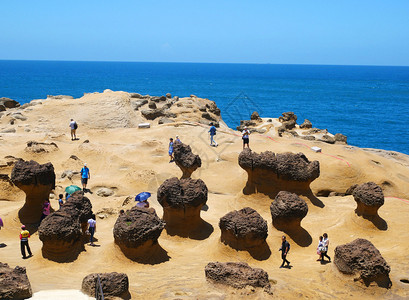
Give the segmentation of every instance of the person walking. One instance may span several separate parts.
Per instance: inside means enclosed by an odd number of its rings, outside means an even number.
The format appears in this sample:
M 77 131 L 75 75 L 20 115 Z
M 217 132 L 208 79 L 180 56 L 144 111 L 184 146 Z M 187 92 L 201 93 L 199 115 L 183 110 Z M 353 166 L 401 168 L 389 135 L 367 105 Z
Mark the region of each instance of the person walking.
M 214 137 L 216 134 L 217 129 L 216 128 L 212 122 L 209 125 L 211 126 L 208 132 L 209 132 L 210 136 L 210 146 L 213 146 L 213 143 L 216 148 L 218 146 L 218 144 L 214 139 Z
M 90 234 L 90 245 L 92 246 L 96 245 L 93 242 L 94 235 L 96 231 L 96 221 L 95 214 L 92 214 L 91 218 L 89 219 L 87 223 L 88 223 L 88 231 Z
M 43 219 L 47 217 L 50 213 L 51 205 L 48 199 L 47 198 L 44 202 L 43 206 L 43 210 L 42 215 L 40 220 L 40 224 L 41 223 Z
M 249 145 L 249 138 L 250 132 L 247 128 L 246 126 L 242 132 L 243 147 L 243 151 L 246 145 L 247 145 L 247 146 L 250 150 Z
M 22 231 L 20 233 L 20 242 L 22 258 L 25 259 L 32 256 L 32 253 L 28 243 L 28 238 L 30 238 L 30 234 L 28 230 L 27 231 L 25 225 L 22 225 L 21 227 Z M 26 249 L 26 247 L 29 255 L 27 258 L 25 250 Z
M 80 172 L 81 174 L 81 181 L 83 188 L 83 189 L 84 194 L 87 190 L 86 188 L 87 186 L 88 181 L 90 178 L 90 172 L 89 168 L 88 168 L 86 163 L 84 163 L 84 167 L 82 168 Z
M 286 240 L 286 236 L 282 236 L 282 244 L 279 250 L 279 251 L 283 252 L 281 254 L 282 261 L 283 260 L 281 265 L 280 268 L 283 268 L 285 263 L 287 263 L 287 266 L 285 267 L 290 267 L 290 261 L 287 260 L 286 257 L 290 249 L 290 245 L 288 241 Z
M 170 138 L 169 146 L 168 151 L 168 152 L 170 159 L 169 163 L 173 162 L 174 160 L 173 154 L 174 150 L 174 145 L 173 138 Z
M 71 129 L 71 137 L 72 141 L 77 139 L 76 136 L 76 131 L 78 127 L 77 123 L 72 118 L 71 121 L 69 125 L 69 126 Z
M 322 263 L 324 261 L 324 257 L 328 258 L 329 262 L 331 262 L 331 258 L 327 255 L 329 245 L 329 241 L 327 233 L 324 233 L 323 236 L 323 243 L 324 249 L 322 250 L 324 250 L 321 254 L 321 259 Z
M 319 242 L 317 248 L 317 253 L 319 256 L 317 260 L 317 261 L 321 261 L 322 253 L 322 252 L 326 250 L 325 249 L 323 241 L 323 237 L 321 235 L 319 238 Z

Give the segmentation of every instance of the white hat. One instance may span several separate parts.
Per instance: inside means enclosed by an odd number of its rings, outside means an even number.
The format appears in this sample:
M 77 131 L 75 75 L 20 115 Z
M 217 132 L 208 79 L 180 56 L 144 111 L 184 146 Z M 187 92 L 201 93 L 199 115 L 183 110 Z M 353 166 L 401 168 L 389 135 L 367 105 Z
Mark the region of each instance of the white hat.
M 84 163 L 84 166 L 87 166 L 87 163 Z

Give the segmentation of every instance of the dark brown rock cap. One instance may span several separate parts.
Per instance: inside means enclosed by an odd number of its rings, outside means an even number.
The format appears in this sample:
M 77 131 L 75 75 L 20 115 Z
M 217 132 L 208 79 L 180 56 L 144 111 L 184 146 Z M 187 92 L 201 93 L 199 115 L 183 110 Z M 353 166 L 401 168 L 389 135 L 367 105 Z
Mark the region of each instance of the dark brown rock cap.
M 157 241 L 161 233 L 165 226 L 165 222 L 159 218 L 154 210 L 143 208 L 135 207 L 130 210 L 128 210 L 123 214 L 119 216 L 114 226 L 113 232 L 116 243 L 124 245 L 129 248 L 136 248 L 149 240 Z
M 270 288 L 269 278 L 267 272 L 259 268 L 251 268 L 247 263 L 237 262 L 229 262 L 225 263 L 217 262 L 209 262 L 205 268 L 205 272 L 206 278 L 216 283 L 227 285 L 237 288 L 243 288 L 247 286 L 259 287 L 266 288 Z
M 110 272 L 112 273 L 93 273 L 88 275 L 83 279 L 82 284 L 82 291 L 88 295 L 94 297 L 95 295 L 96 282 L 98 275 L 99 275 L 103 293 L 105 297 L 118 297 L 124 299 L 130 299 L 126 297 L 129 295 L 129 283 L 128 276 L 124 273 Z
M 308 206 L 304 200 L 300 198 L 297 194 L 284 191 L 280 191 L 275 198 L 275 201 L 271 204 L 270 209 L 273 220 L 280 218 L 289 218 L 287 219 L 296 218 L 303 218 L 307 215 L 308 211 Z
M 11 175 L 11 179 L 14 184 L 19 187 L 27 185 L 51 185 L 52 189 L 55 188 L 55 174 L 53 165 L 50 162 L 42 165 L 35 161 L 31 160 L 29 161 L 20 160 L 15 163 Z
M 10 268 L 8 264 L 0 262 L 0 299 L 26 299 L 32 297 L 32 292 L 30 283 L 26 273 L 26 268 L 24 267 L 16 266 L 14 269 Z
M 200 179 L 194 179 L 190 178 L 180 179 L 174 177 L 164 181 L 158 189 L 157 198 L 159 203 L 164 207 L 168 207 L 180 209 L 184 209 L 186 207 L 196 207 L 203 206 L 207 201 L 208 194 L 208 190 L 206 184 Z
M 235 237 L 240 238 L 244 238 L 248 236 L 259 239 L 266 239 L 268 234 L 268 230 L 267 223 L 261 216 L 257 211 L 249 207 L 247 207 L 238 211 L 234 211 L 230 212 L 224 216 L 220 219 L 219 224 L 220 229 L 230 231 Z
M 81 227 L 78 217 L 78 215 L 72 215 L 64 211 L 59 210 L 51 214 L 42 221 L 38 230 L 39 234 L 39 239 L 43 242 L 52 241 L 56 241 L 60 240 L 68 243 L 78 241 L 82 234 Z
M 78 191 L 74 193 L 73 193 L 64 204 L 60 210 L 70 215 L 79 217 L 78 218 L 80 223 L 85 223 L 91 218 L 93 213 L 92 209 L 92 205 L 90 201 L 87 197 L 85 197 L 82 191 Z
M 384 195 L 381 187 L 376 184 L 373 182 L 368 182 L 357 186 L 353 191 L 353 195 L 356 202 L 360 202 L 368 206 L 381 207 L 384 203 Z
M 372 280 L 384 276 L 388 277 L 391 269 L 377 248 L 369 241 L 364 239 L 359 238 L 347 244 L 337 246 L 335 249 L 334 263 L 341 272 L 347 274 L 353 274 L 358 273 L 362 279 L 367 279 Z
M 307 157 L 302 153 L 286 153 L 276 154 L 270 151 L 261 152 L 260 154 L 253 152 L 249 149 L 244 149 L 240 154 L 238 160 L 241 167 L 246 170 L 253 170 L 257 168 L 269 170 L 276 174 L 280 178 L 286 180 L 305 182 L 310 182 L 319 177 L 320 174 L 319 161 L 309 161 Z

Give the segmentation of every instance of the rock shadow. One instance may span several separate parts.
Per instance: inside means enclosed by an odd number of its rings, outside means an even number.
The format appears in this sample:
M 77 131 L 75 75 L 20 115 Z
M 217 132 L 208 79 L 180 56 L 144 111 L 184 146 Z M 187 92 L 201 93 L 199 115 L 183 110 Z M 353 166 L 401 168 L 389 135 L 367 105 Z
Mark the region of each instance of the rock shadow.
M 160 245 L 157 241 L 152 243 L 152 241 L 148 241 L 148 242 L 141 246 L 135 249 L 128 248 L 124 249 L 120 246 L 123 254 L 129 259 L 135 262 L 152 265 L 163 263 L 170 260 L 171 257 L 169 256 L 167 251 L 163 248 Z
M 0 243 L 0 248 L 3 248 L 7 246 L 5 243 Z
M 213 233 L 214 229 L 212 225 L 202 219 L 200 219 L 200 221 L 196 224 L 193 227 L 192 224 L 187 224 L 185 225 L 181 224 L 177 226 L 171 226 L 165 225 L 165 229 L 168 235 L 174 236 L 178 236 L 182 237 L 189 238 L 196 240 L 202 240 L 206 239 Z
M 308 231 L 306 230 L 302 227 L 301 226 L 297 228 L 283 228 L 279 226 L 275 226 L 273 222 L 274 227 L 278 230 L 282 231 L 286 234 L 298 245 L 302 247 L 308 247 L 312 242 L 312 238 Z
M 392 287 L 392 283 L 389 277 L 390 276 L 379 275 L 375 277 L 365 278 L 363 278 L 362 281 L 365 285 L 367 287 L 371 285 L 371 283 L 375 282 L 376 283 L 378 287 L 389 289 Z
M 370 215 L 360 214 L 360 212 L 356 209 L 355 211 L 356 215 L 365 219 L 366 220 L 370 221 L 376 228 L 380 230 L 385 231 L 388 229 L 388 225 L 386 221 L 381 217 L 378 215 Z

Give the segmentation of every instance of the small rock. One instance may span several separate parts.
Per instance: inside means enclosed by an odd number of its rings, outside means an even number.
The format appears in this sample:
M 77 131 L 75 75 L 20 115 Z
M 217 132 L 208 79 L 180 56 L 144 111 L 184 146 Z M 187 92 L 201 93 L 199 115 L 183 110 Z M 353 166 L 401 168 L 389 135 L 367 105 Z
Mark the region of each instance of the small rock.
M 108 197 L 113 195 L 114 193 L 114 191 L 112 189 L 108 188 L 101 188 L 96 191 L 96 194 L 101 197 Z
M 8 128 L 4 129 L 0 132 L 3 133 L 15 133 L 16 131 L 16 129 L 14 128 Z
M 170 99 L 171 98 L 171 94 L 169 93 L 167 93 L 166 96 L 166 98 Z

